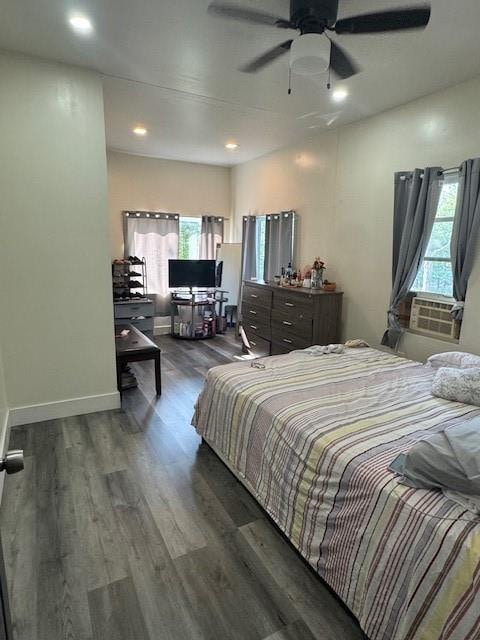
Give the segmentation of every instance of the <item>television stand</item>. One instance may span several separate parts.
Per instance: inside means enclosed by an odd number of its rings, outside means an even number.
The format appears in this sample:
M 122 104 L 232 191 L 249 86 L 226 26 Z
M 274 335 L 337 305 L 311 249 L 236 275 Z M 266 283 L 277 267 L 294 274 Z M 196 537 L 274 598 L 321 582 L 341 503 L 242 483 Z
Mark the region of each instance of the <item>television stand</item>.
M 201 340 L 216 337 L 216 304 L 218 301 L 216 298 L 216 290 L 206 289 L 193 291 L 191 287 L 189 291 L 175 291 L 171 293 L 171 336 L 177 339 L 192 340 Z

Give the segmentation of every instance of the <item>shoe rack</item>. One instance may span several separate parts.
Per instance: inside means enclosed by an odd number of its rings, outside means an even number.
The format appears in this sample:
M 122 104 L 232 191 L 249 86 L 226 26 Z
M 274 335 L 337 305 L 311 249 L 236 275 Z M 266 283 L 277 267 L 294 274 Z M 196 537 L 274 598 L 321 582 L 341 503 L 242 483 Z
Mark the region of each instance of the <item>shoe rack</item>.
M 146 263 L 145 258 L 139 258 L 135 256 L 130 256 L 129 258 L 123 259 L 117 259 L 112 262 L 112 281 L 114 302 L 137 301 L 141 301 L 147 299 L 147 286 Z

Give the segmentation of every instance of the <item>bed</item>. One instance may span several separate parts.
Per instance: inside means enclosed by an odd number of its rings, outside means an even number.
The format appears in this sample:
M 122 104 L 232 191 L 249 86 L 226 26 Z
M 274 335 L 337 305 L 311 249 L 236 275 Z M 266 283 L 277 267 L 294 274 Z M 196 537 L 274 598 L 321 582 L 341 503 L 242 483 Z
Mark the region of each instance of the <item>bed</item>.
M 433 371 L 423 365 L 369 348 L 355 349 L 316 357 L 303 351 L 256 360 L 211 368 L 196 406 L 193 423 L 197 431 L 235 473 L 305 559 L 347 605 L 370 640 L 474 640 L 480 638 L 480 518 L 438 492 L 405 487 L 388 468 L 391 461 L 420 438 L 480 414 L 480 408 L 433 397 L 430 393 Z

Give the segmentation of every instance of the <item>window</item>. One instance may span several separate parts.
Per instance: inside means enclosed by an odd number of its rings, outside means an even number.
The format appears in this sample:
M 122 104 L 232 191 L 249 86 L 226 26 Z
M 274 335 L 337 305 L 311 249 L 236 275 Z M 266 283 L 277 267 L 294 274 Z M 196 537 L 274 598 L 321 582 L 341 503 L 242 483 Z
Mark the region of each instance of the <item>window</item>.
M 256 254 L 256 274 L 257 280 L 263 280 L 264 278 L 265 243 L 266 216 L 258 216 L 256 222 L 256 245 L 257 249 Z
M 445 296 L 452 297 L 453 291 L 452 261 L 450 247 L 458 190 L 458 175 L 447 177 L 443 184 L 434 224 L 424 260 L 420 268 L 413 286 L 412 291 L 437 294 Z
M 201 227 L 201 218 L 180 217 L 179 230 L 179 248 L 178 255 L 179 259 L 187 259 L 194 260 L 199 259 Z

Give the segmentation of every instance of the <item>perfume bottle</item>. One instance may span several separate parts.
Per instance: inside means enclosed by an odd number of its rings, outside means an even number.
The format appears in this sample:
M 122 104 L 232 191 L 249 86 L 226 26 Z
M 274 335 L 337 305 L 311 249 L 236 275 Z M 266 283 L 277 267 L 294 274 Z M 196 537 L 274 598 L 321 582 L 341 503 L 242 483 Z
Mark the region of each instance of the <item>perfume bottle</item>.
M 286 284 L 290 284 L 292 277 L 292 266 L 291 262 L 289 262 L 286 271 L 285 276 L 285 280 Z

